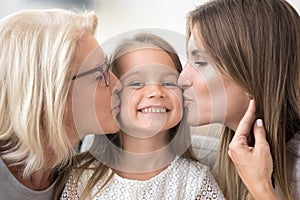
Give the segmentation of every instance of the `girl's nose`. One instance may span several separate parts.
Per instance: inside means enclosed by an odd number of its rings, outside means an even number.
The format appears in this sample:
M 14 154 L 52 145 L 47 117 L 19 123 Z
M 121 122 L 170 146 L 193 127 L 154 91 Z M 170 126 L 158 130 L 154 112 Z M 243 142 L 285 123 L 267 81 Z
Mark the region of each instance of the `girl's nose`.
M 147 98 L 164 98 L 165 96 L 165 92 L 163 91 L 163 87 L 159 84 L 155 84 L 155 83 L 153 84 L 149 84 L 145 86 L 146 88 L 146 92 L 147 92 L 146 94 Z

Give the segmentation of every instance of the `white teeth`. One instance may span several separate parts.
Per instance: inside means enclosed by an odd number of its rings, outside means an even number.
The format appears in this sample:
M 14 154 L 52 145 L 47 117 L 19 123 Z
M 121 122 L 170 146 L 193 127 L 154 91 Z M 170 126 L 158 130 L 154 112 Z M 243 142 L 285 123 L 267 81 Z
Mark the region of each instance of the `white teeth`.
M 146 109 L 142 109 L 141 112 L 146 113 L 165 113 L 166 111 L 166 109 L 164 108 L 144 108 Z

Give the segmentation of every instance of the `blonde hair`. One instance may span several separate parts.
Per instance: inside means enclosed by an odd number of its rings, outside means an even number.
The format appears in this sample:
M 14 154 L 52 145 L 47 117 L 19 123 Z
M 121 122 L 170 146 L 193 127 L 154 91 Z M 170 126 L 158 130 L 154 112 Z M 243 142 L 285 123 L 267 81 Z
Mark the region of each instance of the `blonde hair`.
M 69 11 L 57 9 L 51 9 L 47 10 L 33 10 L 21 11 L 6 17 L 0 21 L 0 107 L 0 149 L 1 157 L 10 165 L 17 165 L 23 167 L 23 177 L 28 177 L 46 164 L 47 159 L 44 155 L 45 151 L 51 151 L 55 159 L 53 168 L 68 163 L 72 154 L 71 145 L 65 131 L 64 122 L 65 109 L 73 75 L 75 71 L 73 60 L 78 40 L 88 33 L 94 34 L 97 24 L 97 18 L 93 12 L 79 14 Z
M 102 139 L 102 144 L 92 145 L 90 152 L 97 152 L 97 154 L 102 154 L 98 157 L 108 162 L 104 163 L 99 162 L 95 164 L 96 158 L 92 156 L 89 152 L 78 156 L 78 160 L 83 160 L 87 161 L 81 165 L 76 173 L 74 188 L 76 189 L 80 177 L 85 170 L 94 170 L 93 174 L 83 191 L 79 199 L 86 199 L 91 196 L 92 189 L 97 183 L 107 173 L 109 168 L 106 164 L 114 164 L 120 160 L 119 157 L 121 153 L 117 147 L 121 147 L 120 131 L 118 134 L 99 135 L 100 139 L 104 137 L 109 139 L 109 142 Z M 178 72 L 182 72 L 182 68 L 180 60 L 174 48 L 162 38 L 150 33 L 140 33 L 135 35 L 131 38 L 125 39 L 119 43 L 112 54 L 111 58 L 110 58 L 112 70 L 117 77 L 120 78 L 120 58 L 129 51 L 141 48 L 159 48 L 166 52 L 171 58 L 175 65 Z M 192 149 L 191 145 L 189 127 L 186 121 L 186 115 L 184 114 L 182 121 L 170 130 L 170 136 L 171 148 L 176 155 L 193 160 L 198 161 Z M 98 190 L 99 193 L 113 176 L 115 172 L 113 169 L 112 173 L 108 174 L 107 178 Z
M 230 78 L 252 96 L 257 105 L 256 116 L 263 119 L 267 133 L 267 139 L 270 145 L 274 168 L 272 178 L 283 198 L 289 200 L 293 199 L 289 183 L 286 162 L 286 142 L 300 129 L 299 104 L 300 39 L 300 19 L 298 14 L 285 0 L 213 0 L 199 7 L 189 13 L 187 23 L 187 33 L 190 38 L 192 30 L 197 29 L 204 48 L 208 53 L 221 73 Z M 216 171 L 216 177 L 227 199 L 244 199 L 251 198 L 237 174 L 234 166 L 228 155 L 228 146 L 235 132 L 226 127 L 222 134 L 220 150 Z

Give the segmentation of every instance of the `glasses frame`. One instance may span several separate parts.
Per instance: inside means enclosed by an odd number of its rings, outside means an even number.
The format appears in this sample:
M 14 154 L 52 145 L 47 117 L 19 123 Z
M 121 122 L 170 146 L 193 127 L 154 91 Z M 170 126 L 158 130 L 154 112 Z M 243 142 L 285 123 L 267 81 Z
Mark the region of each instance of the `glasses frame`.
M 72 80 L 73 80 L 86 76 L 90 74 L 92 74 L 96 72 L 100 72 L 100 75 L 96 78 L 102 78 L 104 79 L 104 83 L 106 87 L 109 87 L 110 83 L 110 75 L 109 71 L 110 69 L 110 65 L 108 64 L 106 59 L 101 63 L 96 66 L 96 67 L 92 69 L 81 73 L 73 76 Z

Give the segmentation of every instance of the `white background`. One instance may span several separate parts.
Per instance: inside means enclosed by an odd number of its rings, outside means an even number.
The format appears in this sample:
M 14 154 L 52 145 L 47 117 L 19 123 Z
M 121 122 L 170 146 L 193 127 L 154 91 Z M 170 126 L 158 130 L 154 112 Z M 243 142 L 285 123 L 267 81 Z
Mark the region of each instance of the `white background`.
M 196 6 L 204 3 L 207 0 L 132 0 L 90 0 L 93 5 L 91 6 L 96 12 L 99 17 L 99 30 L 97 36 L 99 42 L 101 43 L 118 34 L 136 29 L 147 28 L 161 28 L 166 29 L 180 33 L 185 35 L 185 21 L 187 12 L 191 10 Z M 59 7 L 54 3 L 59 1 L 49 0 L 40 0 L 40 4 L 38 0 L 11 0 L 5 1 L 5 5 L 0 6 L 0 18 L 1 18 L 11 13 L 21 9 L 48 8 Z M 288 0 L 294 7 L 300 14 L 300 0 Z

